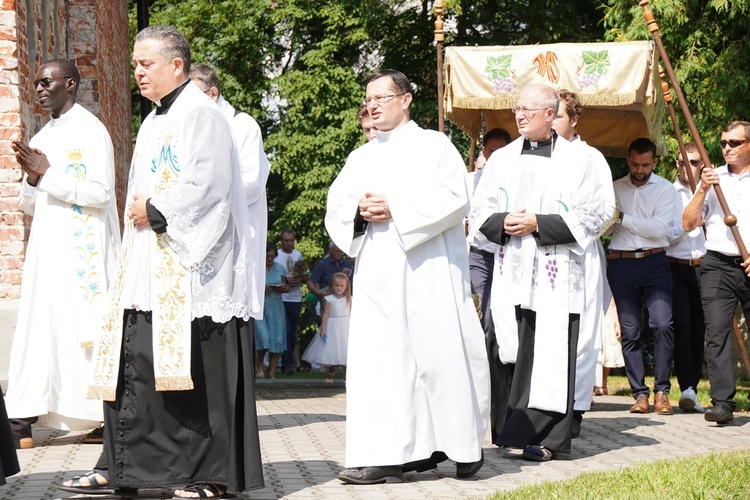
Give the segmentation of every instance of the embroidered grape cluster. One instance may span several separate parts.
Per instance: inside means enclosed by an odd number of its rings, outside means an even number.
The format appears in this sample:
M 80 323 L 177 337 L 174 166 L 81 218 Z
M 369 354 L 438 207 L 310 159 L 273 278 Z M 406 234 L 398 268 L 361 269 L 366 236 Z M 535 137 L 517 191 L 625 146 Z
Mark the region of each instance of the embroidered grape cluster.
M 545 255 L 549 258 L 545 267 L 548 273 L 547 273 L 550 280 L 551 285 L 553 290 L 555 287 L 555 281 L 557 274 L 559 270 L 557 266 L 556 258 L 552 254 L 551 252 L 546 252 Z
M 518 86 L 512 82 L 514 81 L 510 78 L 496 78 L 493 83 L 494 83 L 494 87 L 497 92 L 505 92 L 510 93 L 514 91 Z
M 590 73 L 583 76 L 583 77 L 578 83 L 581 89 L 585 89 L 588 87 L 595 87 L 600 79 L 601 79 L 601 75 L 597 73 Z
M 502 246 L 499 246 L 498 260 L 499 268 L 499 272 L 502 273 L 504 258 L 504 250 Z

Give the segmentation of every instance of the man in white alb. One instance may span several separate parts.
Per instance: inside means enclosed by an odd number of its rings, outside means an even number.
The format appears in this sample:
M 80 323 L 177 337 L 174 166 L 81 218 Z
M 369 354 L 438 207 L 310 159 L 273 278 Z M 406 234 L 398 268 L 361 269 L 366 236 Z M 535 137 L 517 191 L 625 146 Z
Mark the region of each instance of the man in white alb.
M 51 120 L 26 145 L 23 140 L 12 143 L 17 159 L 24 172 L 20 201 L 23 210 L 33 217 L 23 273 L 23 285 L 17 323 L 11 350 L 6 403 L 14 434 L 21 448 L 33 448 L 31 424 L 40 415 L 46 426 L 78 430 L 100 425 L 103 419 L 101 402 L 86 399 L 92 347 L 99 330 L 106 305 L 106 294 L 120 244 L 120 233 L 116 203 L 113 147 L 107 130 L 96 117 L 75 101 L 81 78 L 77 69 L 70 61 L 56 59 L 44 63 L 37 72 L 34 86 L 42 108 L 51 112 Z
M 370 76 L 366 88 L 366 103 L 374 125 L 381 131 L 376 138 L 352 152 L 329 192 L 325 226 L 337 246 L 356 259 L 354 278 L 358 286 L 352 304 L 347 373 L 346 469 L 339 474 L 339 479 L 350 484 L 373 484 L 402 479 L 402 472 L 429 470 L 448 458 L 457 462 L 456 475 L 466 479 L 477 473 L 483 464 L 482 443 L 486 433 L 489 410 L 489 376 L 484 337 L 470 294 L 468 255 L 463 226 L 468 197 L 464 178 L 466 169 L 457 150 L 443 134 L 419 128 L 410 118 L 411 86 L 406 76 L 396 70 L 382 70 Z

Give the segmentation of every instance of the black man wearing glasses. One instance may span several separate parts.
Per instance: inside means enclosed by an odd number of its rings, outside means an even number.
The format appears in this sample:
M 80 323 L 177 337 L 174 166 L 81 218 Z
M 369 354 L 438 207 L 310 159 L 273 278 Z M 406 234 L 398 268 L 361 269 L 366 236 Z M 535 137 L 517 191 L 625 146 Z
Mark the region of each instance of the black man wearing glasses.
M 96 427 L 88 439 L 94 441 L 104 413 L 101 402 L 86 399 L 92 347 L 106 304 L 105 297 L 120 245 L 120 236 L 116 201 L 113 145 L 105 126 L 91 113 L 75 101 L 81 79 L 78 69 L 68 60 L 54 59 L 41 64 L 33 84 L 41 108 L 51 112 L 51 120 L 27 143 L 23 140 L 14 140 L 12 147 L 23 173 L 19 202 L 24 212 L 33 217 L 23 271 L 23 283 L 16 327 L 11 351 L 6 402 L 17 448 L 34 448 L 31 426 L 41 415 L 45 425 L 64 430 L 81 430 Z

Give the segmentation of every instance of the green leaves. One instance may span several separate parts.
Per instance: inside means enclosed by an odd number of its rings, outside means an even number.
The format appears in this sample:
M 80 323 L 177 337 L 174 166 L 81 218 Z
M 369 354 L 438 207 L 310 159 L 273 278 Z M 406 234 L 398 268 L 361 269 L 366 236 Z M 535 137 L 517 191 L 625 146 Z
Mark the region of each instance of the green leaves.
M 602 75 L 607 73 L 610 65 L 609 58 L 609 53 L 606 51 L 583 51 L 582 53 L 583 61 L 585 66 L 584 73 L 587 74 L 591 74 L 596 73 Z
M 504 55 L 496 57 L 487 57 L 487 64 L 485 71 L 490 81 L 493 81 L 499 78 L 508 78 L 511 76 L 510 69 L 511 59 L 512 59 L 511 55 Z

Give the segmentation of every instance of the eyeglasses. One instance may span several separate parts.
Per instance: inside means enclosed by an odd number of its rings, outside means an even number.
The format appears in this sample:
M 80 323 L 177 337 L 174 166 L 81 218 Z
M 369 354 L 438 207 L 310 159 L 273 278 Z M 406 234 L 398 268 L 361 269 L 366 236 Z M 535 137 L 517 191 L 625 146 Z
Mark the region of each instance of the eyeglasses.
M 749 141 L 750 139 L 740 140 L 731 139 L 729 140 L 721 140 L 720 143 L 721 148 L 724 149 L 728 144 L 732 150 L 733 149 L 736 148 L 745 143 Z
M 536 112 L 544 110 L 548 108 L 522 108 L 517 106 L 511 107 L 511 111 L 515 116 L 520 111 L 527 120 L 530 119 L 537 114 Z
M 404 95 L 407 93 L 398 93 L 400 94 L 380 95 L 372 96 L 364 98 L 364 104 L 369 105 L 370 102 L 374 100 L 378 104 L 384 104 L 389 102 L 395 97 Z
M 689 160 L 690 165 L 694 167 L 698 167 L 703 165 L 703 162 L 700 160 Z M 682 160 L 678 160 L 677 163 L 684 168 L 685 164 Z
M 38 87 L 41 84 L 42 88 L 46 89 L 50 87 L 53 81 L 58 80 L 65 80 L 63 79 L 73 78 L 70 76 L 62 76 L 64 77 L 43 78 L 45 79 L 38 80 L 34 80 L 33 85 L 34 83 L 34 88 Z

